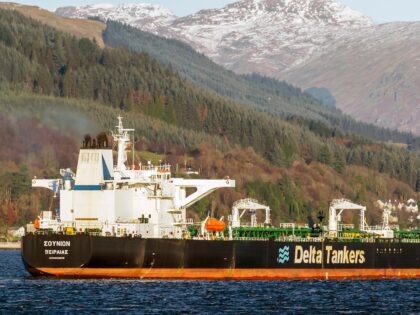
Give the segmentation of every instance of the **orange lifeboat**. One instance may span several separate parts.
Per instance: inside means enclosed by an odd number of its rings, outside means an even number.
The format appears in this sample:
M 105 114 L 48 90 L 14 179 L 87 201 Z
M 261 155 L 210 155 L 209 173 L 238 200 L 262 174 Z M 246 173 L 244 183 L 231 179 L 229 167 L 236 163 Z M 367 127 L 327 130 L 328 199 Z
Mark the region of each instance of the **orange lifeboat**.
M 36 218 L 34 222 L 34 227 L 35 229 L 39 229 L 40 227 L 40 222 L 38 218 Z
M 224 230 L 225 228 L 225 223 L 214 218 L 209 218 L 206 223 L 205 225 L 205 229 L 210 232 L 220 232 Z

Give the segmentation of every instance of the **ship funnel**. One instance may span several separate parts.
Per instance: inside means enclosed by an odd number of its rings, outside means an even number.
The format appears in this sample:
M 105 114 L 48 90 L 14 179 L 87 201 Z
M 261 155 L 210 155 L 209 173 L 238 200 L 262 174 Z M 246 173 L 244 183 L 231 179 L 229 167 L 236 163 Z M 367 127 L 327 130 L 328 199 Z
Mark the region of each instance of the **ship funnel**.
M 113 164 L 112 149 L 81 149 L 79 156 L 76 176 L 74 190 L 100 190 L 105 180 L 113 180 Z

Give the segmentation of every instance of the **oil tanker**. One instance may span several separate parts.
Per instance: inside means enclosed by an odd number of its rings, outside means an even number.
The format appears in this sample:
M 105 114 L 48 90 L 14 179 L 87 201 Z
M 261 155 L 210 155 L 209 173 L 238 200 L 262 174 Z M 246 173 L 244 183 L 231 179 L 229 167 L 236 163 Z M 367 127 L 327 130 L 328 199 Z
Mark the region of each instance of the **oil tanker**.
M 43 211 L 33 224 L 27 225 L 25 235 L 22 239 L 22 260 L 28 272 L 34 276 L 52 276 L 78 278 L 196 279 L 359 279 L 382 278 L 420 278 L 420 231 L 403 231 L 389 224 L 390 211 L 385 209 L 381 226 L 367 226 L 365 218 L 365 207 L 344 199 L 333 200 L 329 208 L 328 224 L 324 227 L 320 216 L 320 225 L 311 227 L 292 223 L 285 223 L 275 226 L 271 222 L 271 209 L 253 199 L 238 200 L 233 205 L 231 214 L 226 220 L 207 217 L 198 223 L 187 217 L 187 209 L 197 201 L 218 189 L 235 187 L 235 181 L 227 177 L 218 180 L 175 178 L 171 176 L 171 166 L 164 164 L 155 167 L 152 163 L 127 166 L 127 153 L 132 142 L 133 129 L 124 129 L 122 118 L 118 116 L 118 124 L 112 138 L 117 150 L 115 166 L 113 150 L 109 146 L 107 137 L 99 136 L 95 139 L 86 136 L 79 154 L 76 174 L 69 169 L 60 170 L 61 179 L 33 179 L 31 186 L 50 189 L 59 200 L 59 209 L 55 211 Z M 343 211 L 357 211 L 361 219 L 358 227 L 342 224 L 341 215 Z M 243 222 L 245 217 L 250 218 L 248 225 Z M 259 217 L 265 217 L 259 224 Z

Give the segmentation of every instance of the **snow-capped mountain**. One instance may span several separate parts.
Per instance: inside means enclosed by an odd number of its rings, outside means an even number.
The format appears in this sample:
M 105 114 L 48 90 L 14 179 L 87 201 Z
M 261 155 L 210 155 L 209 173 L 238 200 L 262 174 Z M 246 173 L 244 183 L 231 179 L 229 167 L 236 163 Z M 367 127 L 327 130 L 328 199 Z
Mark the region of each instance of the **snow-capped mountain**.
M 368 27 L 373 24 L 370 19 L 344 6 L 328 0 L 245 0 L 227 6 L 221 9 L 200 11 L 196 14 L 175 20 L 171 26 L 169 35 L 175 37 L 180 33 L 182 39 L 186 40 L 217 62 L 232 70 L 239 72 L 257 71 L 261 73 L 272 74 L 273 70 L 277 72 L 297 65 L 305 60 L 314 52 L 330 41 L 359 27 Z
M 56 13 L 63 16 L 83 18 L 98 15 L 102 20 L 110 19 L 117 20 L 156 34 L 179 39 L 190 44 L 196 49 L 227 68 L 239 73 L 255 72 L 287 80 L 301 87 L 327 87 L 337 99 L 337 105 L 345 112 L 356 118 L 382 126 L 420 133 L 420 126 L 417 122 L 420 118 L 420 91 L 418 87 L 420 83 L 420 23 L 392 23 L 375 25 L 370 18 L 332 0 L 241 0 L 219 9 L 203 10 L 185 17 L 177 17 L 169 11 L 159 6 L 138 4 L 115 6 L 103 5 L 60 8 Z
M 82 18 L 95 17 L 105 21 L 109 19 L 125 23 L 146 31 L 156 33 L 159 28 L 169 25 L 177 18 L 171 11 L 164 7 L 158 5 L 139 3 L 141 4 L 123 4 L 119 5 L 105 4 L 88 5 L 76 7 L 71 6 L 58 8 L 55 12 L 57 15 L 76 18 Z
M 75 18 L 98 17 L 104 20 L 110 19 L 120 21 L 149 32 L 186 41 L 198 50 L 228 68 L 240 72 L 257 71 L 261 73 L 271 74 L 297 65 L 306 60 L 309 56 L 327 43 L 341 36 L 358 28 L 372 26 L 371 19 L 331 0 L 242 0 L 220 9 L 204 10 L 192 15 L 179 18 L 163 7 L 149 4 L 131 4 L 114 6 L 110 5 L 92 5 L 77 7 L 67 7 L 57 9 L 56 14 Z

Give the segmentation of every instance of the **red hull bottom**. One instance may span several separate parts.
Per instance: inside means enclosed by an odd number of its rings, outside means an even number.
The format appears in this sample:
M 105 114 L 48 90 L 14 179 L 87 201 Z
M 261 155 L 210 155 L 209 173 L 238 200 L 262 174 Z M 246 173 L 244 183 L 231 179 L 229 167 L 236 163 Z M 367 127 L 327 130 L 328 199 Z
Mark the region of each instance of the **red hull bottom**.
M 409 279 L 420 278 L 420 269 L 169 269 L 161 268 L 157 269 L 131 268 L 29 268 L 29 272 L 34 275 L 39 276 L 55 276 L 65 278 L 126 278 L 149 279 L 174 279 L 231 280 L 307 280 L 311 279 L 330 280 L 353 279 Z

